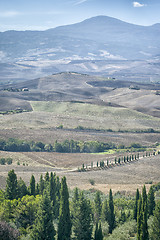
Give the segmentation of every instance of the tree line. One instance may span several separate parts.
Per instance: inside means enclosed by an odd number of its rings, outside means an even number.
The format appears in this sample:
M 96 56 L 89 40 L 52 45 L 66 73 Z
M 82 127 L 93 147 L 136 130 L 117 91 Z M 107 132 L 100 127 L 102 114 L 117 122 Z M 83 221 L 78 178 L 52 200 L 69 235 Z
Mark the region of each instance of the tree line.
M 113 195 L 111 188 L 108 196 L 104 195 L 99 190 L 89 194 L 76 188 L 72 192 L 68 188 L 65 176 L 60 180 L 58 176 L 54 173 L 46 173 L 44 177 L 41 175 L 37 184 L 34 175 L 31 176 L 29 186 L 26 186 L 25 182 L 21 179 L 17 179 L 17 174 L 12 170 L 8 172 L 5 190 L 0 190 L 0 239 L 7 240 L 27 240 L 85 240 L 120 239 L 115 237 L 118 229 L 125 227 L 130 226 L 130 237 L 136 236 L 138 240 L 156 240 L 160 239 L 160 201 L 155 201 L 155 188 L 151 187 L 147 195 L 145 186 L 143 187 L 142 194 L 137 190 L 135 198 Z M 148 222 L 151 217 L 153 222 L 148 229 Z M 124 235 L 124 240 L 128 238 Z
M 83 141 L 69 140 L 67 139 L 62 142 L 61 143 L 56 140 L 53 144 L 44 144 L 44 143 L 39 141 L 39 142 L 21 140 L 12 138 L 10 138 L 7 140 L 0 139 L 0 150 L 4 151 L 23 152 L 28 152 L 32 151 L 37 152 L 44 152 L 44 151 L 48 152 L 52 152 L 73 153 L 97 153 L 106 151 L 110 149 L 124 149 L 125 147 L 123 144 L 116 146 L 114 143 L 110 142 L 89 141 Z M 138 143 L 133 143 L 128 147 L 125 148 L 130 149 L 132 149 L 140 151 L 145 151 L 146 147 Z

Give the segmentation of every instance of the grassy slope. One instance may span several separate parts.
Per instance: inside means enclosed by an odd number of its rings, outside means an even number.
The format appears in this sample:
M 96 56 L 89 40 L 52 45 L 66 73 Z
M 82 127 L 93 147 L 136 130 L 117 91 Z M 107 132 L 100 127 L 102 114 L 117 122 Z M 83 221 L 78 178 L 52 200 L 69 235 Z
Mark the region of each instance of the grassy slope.
M 100 128 L 105 129 L 110 128 L 114 130 L 137 129 L 145 129 L 149 128 L 160 129 L 160 119 L 150 116 L 146 114 L 140 113 L 134 110 L 130 110 L 126 108 L 109 107 L 83 103 L 59 102 L 31 102 L 32 109 L 36 112 L 48 112 L 54 114 L 58 118 L 61 116 L 66 116 L 73 119 L 72 126 L 78 123 L 76 119 L 79 118 L 79 124 L 85 127 Z M 70 127 L 66 120 L 64 123 L 65 127 Z M 75 116 L 75 123 L 73 118 Z

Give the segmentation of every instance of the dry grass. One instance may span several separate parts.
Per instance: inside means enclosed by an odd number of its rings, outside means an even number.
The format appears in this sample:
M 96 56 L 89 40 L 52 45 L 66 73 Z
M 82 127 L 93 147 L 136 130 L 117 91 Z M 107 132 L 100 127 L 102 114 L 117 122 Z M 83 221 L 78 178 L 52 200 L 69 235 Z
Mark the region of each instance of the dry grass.
M 149 182 L 155 183 L 160 181 L 160 155 L 149 157 L 141 158 L 140 160 L 103 170 L 80 172 L 74 171 L 79 167 L 81 167 L 83 163 L 89 166 L 93 161 L 95 166 L 97 161 L 106 160 L 106 155 L 88 154 L 70 154 L 48 153 L 20 153 L 0 152 L 0 157 L 12 157 L 14 161 L 12 165 L 8 166 L 9 165 L 2 166 L 1 164 L 0 171 L 0 177 L 3 181 L 1 183 L 1 187 L 4 187 L 4 178 L 6 178 L 9 170 L 14 169 L 17 175 L 25 180 L 27 184 L 29 184 L 30 178 L 33 173 L 37 181 L 39 181 L 40 175 L 49 172 L 56 172 L 57 175 L 61 177 L 65 175 L 67 177 L 67 181 L 70 188 L 78 187 L 81 189 L 98 189 L 106 194 L 111 187 L 114 192 L 121 191 L 126 193 L 134 193 L 138 187 L 140 189 L 145 183 L 149 189 Z M 89 183 L 91 178 L 95 181 L 95 185 L 93 186 Z M 109 159 L 114 159 L 115 155 L 111 155 Z M 21 163 L 18 167 L 17 160 Z M 25 166 L 22 164 L 25 163 Z

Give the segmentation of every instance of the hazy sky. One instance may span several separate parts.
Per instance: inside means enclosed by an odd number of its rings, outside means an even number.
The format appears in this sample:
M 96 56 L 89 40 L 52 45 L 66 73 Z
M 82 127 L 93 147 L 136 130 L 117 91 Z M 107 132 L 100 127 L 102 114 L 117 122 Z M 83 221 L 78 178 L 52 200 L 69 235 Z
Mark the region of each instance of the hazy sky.
M 151 25 L 155 23 L 160 23 L 160 0 L 142 0 L 138 1 L 126 0 L 0 0 L 0 31 L 13 30 L 42 30 L 55 27 L 57 26 L 75 23 L 97 15 L 104 15 L 114 17 L 122 20 L 128 22 L 140 25 Z

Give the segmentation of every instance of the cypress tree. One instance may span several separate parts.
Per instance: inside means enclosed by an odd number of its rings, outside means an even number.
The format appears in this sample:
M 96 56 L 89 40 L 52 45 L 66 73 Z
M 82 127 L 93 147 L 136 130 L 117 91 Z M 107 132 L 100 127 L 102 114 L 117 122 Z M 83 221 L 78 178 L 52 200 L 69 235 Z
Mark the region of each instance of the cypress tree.
M 85 199 L 82 191 L 79 195 L 79 198 L 78 203 L 75 210 L 74 214 L 73 223 L 73 230 L 76 237 L 76 240 L 91 240 L 93 224 L 92 226 L 92 212 L 90 202 L 86 199 Z
M 148 216 L 153 215 L 153 212 L 155 208 L 155 199 L 153 187 L 151 186 L 149 191 L 148 194 Z
M 137 214 L 138 206 L 138 202 L 140 194 L 139 195 L 139 190 L 137 189 L 135 201 L 133 213 L 133 217 L 137 222 Z
M 96 222 L 96 226 L 94 236 L 94 240 L 98 240 L 97 236 L 98 234 L 98 222 Z
M 39 192 L 42 196 L 44 189 L 44 182 L 43 175 L 41 173 L 39 184 Z
M 28 192 L 27 187 L 25 183 L 22 179 L 21 177 L 17 182 L 18 192 L 18 198 L 22 198 L 24 196 L 28 194 Z
M 47 171 L 44 177 L 44 182 L 45 188 L 47 188 L 49 184 L 49 173 Z
M 148 240 L 149 238 L 148 230 L 147 219 L 148 219 L 147 215 L 148 211 L 147 202 L 147 195 L 145 185 L 142 190 L 142 198 L 140 198 L 138 207 L 137 222 L 137 239 L 140 240 Z
M 61 184 L 59 178 L 59 176 L 57 176 L 56 179 L 56 194 L 58 199 L 60 200 L 60 196 Z
M 30 185 L 29 187 L 30 195 L 36 196 L 35 195 L 35 178 L 32 174 L 30 181 Z
M 114 206 L 112 192 L 112 191 L 110 188 L 109 197 L 109 215 L 108 219 L 109 229 L 109 233 L 113 233 L 112 232 L 115 227 L 115 221 Z
M 34 226 L 33 224 L 33 229 L 31 233 L 31 239 L 34 240 L 43 240 L 45 239 L 50 240 L 54 240 L 55 238 L 55 234 L 56 234 L 53 223 L 53 216 L 52 211 L 50 198 L 48 193 L 45 189 L 44 191 L 37 214 L 37 216 Z
M 78 203 L 79 199 L 79 195 L 78 188 L 75 188 L 73 193 L 72 204 L 73 212 L 73 216 L 74 218 L 74 213 L 76 210 Z
M 101 198 L 100 195 L 100 191 L 97 191 L 96 194 L 94 201 L 95 207 L 95 221 L 98 222 L 101 216 L 102 206 Z
M 51 203 L 52 201 L 53 211 L 54 216 L 55 218 L 56 208 L 56 182 L 55 173 L 54 176 L 52 172 L 51 172 L 49 180 L 49 192 Z
M 37 183 L 36 185 L 35 194 L 38 195 L 39 193 L 39 184 Z
M 51 200 L 52 201 L 56 202 L 55 201 L 56 195 L 56 182 L 55 175 L 53 175 L 53 172 L 51 172 L 49 180 L 49 192 Z
M 148 240 L 149 238 L 148 228 L 147 219 L 148 219 L 147 215 L 148 211 L 147 198 L 146 188 L 144 184 L 144 186 L 142 190 L 142 217 L 143 217 L 142 221 L 142 225 L 141 238 L 139 239 L 144 240 Z
M 71 238 L 71 221 L 70 217 L 69 200 L 69 195 L 65 177 L 63 177 L 61 182 L 60 199 L 60 211 L 59 215 L 58 232 L 58 240 L 70 240 Z
M 151 227 L 151 240 L 160 240 L 160 201 L 158 201 L 155 208 L 154 213 L 153 221 Z
M 96 227 L 95 231 L 94 240 L 103 240 L 103 235 L 101 225 L 101 223 L 97 224 L 99 223 L 96 223 Z
M 106 198 L 104 202 L 103 201 L 102 210 L 102 219 L 103 221 L 107 221 L 107 223 L 109 219 L 109 215 L 108 202 Z
M 147 215 L 147 203 L 145 202 L 144 204 L 142 199 L 143 212 L 142 215 L 143 213 L 142 218 L 142 229 L 140 239 L 143 240 L 149 240 L 149 235 L 148 231 L 147 218 L 148 220 Z
M 142 199 L 140 194 L 139 196 L 138 204 L 137 215 L 137 240 L 140 240 L 141 231 L 142 219 L 142 210 L 141 212 L 142 204 Z
M 6 196 L 7 199 L 12 200 L 18 198 L 18 189 L 17 176 L 14 171 L 15 170 L 11 170 L 8 172 L 8 176 L 6 182 L 6 188 L 5 192 Z
M 58 218 L 59 216 L 60 201 L 60 193 L 61 185 L 58 175 L 56 178 L 56 200 L 55 204 L 54 209 L 55 218 Z

